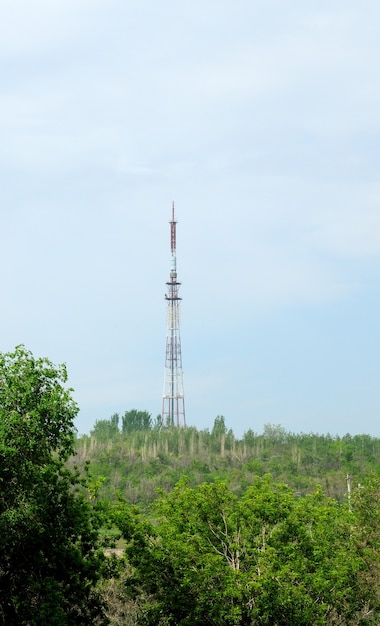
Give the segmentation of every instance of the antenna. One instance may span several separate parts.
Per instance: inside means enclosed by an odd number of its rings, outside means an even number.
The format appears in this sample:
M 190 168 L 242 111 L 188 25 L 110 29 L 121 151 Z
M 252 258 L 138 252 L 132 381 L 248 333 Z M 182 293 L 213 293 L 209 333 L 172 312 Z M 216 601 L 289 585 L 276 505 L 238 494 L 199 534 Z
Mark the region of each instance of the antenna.
M 181 426 L 186 426 L 185 415 L 181 346 L 180 331 L 180 305 L 179 288 L 181 283 L 177 281 L 176 250 L 176 227 L 177 223 L 175 219 L 174 206 L 174 201 L 172 204 L 172 218 L 170 222 L 171 259 L 170 272 L 170 280 L 166 283 L 168 292 L 164 295 L 167 302 L 167 330 L 165 360 L 165 367 L 162 409 L 162 418 L 163 424 Z
M 176 226 L 177 222 L 175 221 L 174 210 L 174 202 L 173 200 L 172 207 L 172 219 L 170 223 L 171 227 L 171 251 L 172 257 L 174 256 L 175 258 L 176 254 Z

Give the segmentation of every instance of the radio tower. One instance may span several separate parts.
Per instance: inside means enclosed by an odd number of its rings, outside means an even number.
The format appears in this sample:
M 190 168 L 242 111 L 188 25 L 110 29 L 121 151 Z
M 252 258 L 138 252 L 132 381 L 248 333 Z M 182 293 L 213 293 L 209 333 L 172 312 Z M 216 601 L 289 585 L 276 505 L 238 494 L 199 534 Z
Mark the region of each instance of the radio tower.
M 168 292 L 164 295 L 167 302 L 167 329 L 164 384 L 162 410 L 162 418 L 163 424 L 182 426 L 186 426 L 185 416 L 183 380 L 182 363 L 180 329 L 180 303 L 181 299 L 178 294 L 180 284 L 177 280 L 176 261 L 176 223 L 174 213 L 174 201 L 172 207 L 172 218 L 170 223 L 171 243 L 171 261 L 170 280 L 166 283 Z

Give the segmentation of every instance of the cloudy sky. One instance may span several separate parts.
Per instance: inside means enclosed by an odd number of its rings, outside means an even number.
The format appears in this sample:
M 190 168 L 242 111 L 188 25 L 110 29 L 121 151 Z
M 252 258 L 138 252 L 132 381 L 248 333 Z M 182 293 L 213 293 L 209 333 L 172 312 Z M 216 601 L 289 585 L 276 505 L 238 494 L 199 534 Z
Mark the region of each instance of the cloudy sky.
M 265 423 L 278 424 L 293 432 L 366 433 L 379 437 L 380 383 L 379 281 L 380 277 L 380 4 L 376 1 L 186 0 L 0 0 L 0 180 L 1 351 L 9 351 L 19 344 L 57 363 L 65 362 L 80 410 L 77 426 L 80 433 L 89 432 L 96 420 L 134 408 L 150 411 L 154 417 L 161 411 L 166 329 L 165 283 L 169 277 L 171 200 L 175 201 L 177 220 L 177 267 L 182 286 L 182 343 L 187 422 L 200 428 L 212 427 L 215 416 L 222 414 L 238 436 L 250 428 L 260 433 Z

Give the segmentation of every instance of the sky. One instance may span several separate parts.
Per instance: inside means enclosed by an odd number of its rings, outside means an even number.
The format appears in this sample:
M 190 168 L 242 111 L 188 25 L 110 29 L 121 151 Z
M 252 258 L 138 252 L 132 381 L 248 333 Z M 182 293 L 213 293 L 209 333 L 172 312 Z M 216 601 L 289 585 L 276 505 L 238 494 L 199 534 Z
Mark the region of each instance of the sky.
M 165 283 L 169 279 L 171 203 L 175 202 L 177 225 L 177 269 L 181 287 L 181 334 L 187 424 L 209 429 L 219 414 L 240 438 L 249 428 L 260 434 L 265 424 L 280 425 L 288 431 L 337 435 L 365 433 L 380 437 L 380 342 L 379 319 L 380 291 L 380 4 L 374 0 L 350 1 L 216 0 L 0 0 L 0 184 L 1 352 L 23 343 L 36 356 L 67 364 L 70 385 L 80 409 L 76 424 L 79 434 L 89 433 L 97 420 L 135 408 L 159 415 L 162 403 L 166 325 Z

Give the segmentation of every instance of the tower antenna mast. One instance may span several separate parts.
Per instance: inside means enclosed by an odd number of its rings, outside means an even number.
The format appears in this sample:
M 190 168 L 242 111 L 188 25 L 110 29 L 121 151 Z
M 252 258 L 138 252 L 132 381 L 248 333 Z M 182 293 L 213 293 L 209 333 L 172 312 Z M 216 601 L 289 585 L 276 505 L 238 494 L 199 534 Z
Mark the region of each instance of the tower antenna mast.
M 164 295 L 167 303 L 167 330 L 165 360 L 164 388 L 163 392 L 162 413 L 163 424 L 182 426 L 186 426 L 185 415 L 182 361 L 180 330 L 180 305 L 179 288 L 181 283 L 177 281 L 176 250 L 176 223 L 174 212 L 174 201 L 172 204 L 172 217 L 170 224 L 171 257 L 170 276 L 170 280 L 166 283 L 168 292 Z

